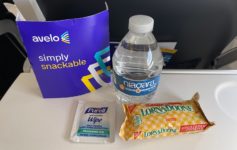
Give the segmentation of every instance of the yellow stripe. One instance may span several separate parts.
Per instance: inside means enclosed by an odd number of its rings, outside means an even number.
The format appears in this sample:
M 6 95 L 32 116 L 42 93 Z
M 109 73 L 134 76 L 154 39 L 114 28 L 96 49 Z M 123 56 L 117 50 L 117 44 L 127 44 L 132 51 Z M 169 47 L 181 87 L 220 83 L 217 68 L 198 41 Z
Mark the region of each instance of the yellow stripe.
M 83 76 L 81 79 L 81 80 L 88 89 L 90 92 L 91 92 L 96 90 L 89 80 L 93 78 L 94 77 L 90 74 L 91 75 Z M 97 72 L 100 76 L 103 72 L 102 70 L 98 70 Z M 109 71 L 111 69 L 109 65 L 107 68 Z
M 62 42 L 69 44 L 70 44 L 70 42 L 63 39 L 62 38 Z
M 174 54 L 178 51 L 175 49 L 161 48 L 160 48 L 162 53 L 163 52 Z

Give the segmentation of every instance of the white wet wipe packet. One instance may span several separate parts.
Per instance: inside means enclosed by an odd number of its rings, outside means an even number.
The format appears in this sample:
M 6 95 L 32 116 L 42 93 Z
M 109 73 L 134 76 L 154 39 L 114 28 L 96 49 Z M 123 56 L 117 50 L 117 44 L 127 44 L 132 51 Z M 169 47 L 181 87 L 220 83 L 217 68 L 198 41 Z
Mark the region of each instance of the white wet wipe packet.
M 70 138 L 73 142 L 94 143 L 110 143 L 114 142 L 115 132 L 115 102 L 109 101 L 103 101 L 99 102 L 95 101 L 86 101 L 81 100 L 78 102 L 78 106 L 76 111 L 73 125 L 71 133 Z

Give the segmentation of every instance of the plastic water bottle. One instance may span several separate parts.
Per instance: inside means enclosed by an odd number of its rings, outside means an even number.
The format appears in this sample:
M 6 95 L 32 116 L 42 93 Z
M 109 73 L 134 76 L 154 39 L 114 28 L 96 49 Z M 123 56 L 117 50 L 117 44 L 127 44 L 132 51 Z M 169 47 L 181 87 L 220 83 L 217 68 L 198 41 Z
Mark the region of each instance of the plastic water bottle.
M 160 75 L 163 67 L 163 57 L 161 53 L 160 49 L 154 36 L 152 33 L 154 22 L 153 18 L 143 15 L 137 15 L 129 18 L 129 31 L 122 40 L 119 45 L 114 54 L 112 59 L 113 65 L 113 79 L 115 91 L 117 97 L 121 102 L 126 103 L 138 103 L 145 102 L 151 99 L 156 92 L 159 84 L 160 79 Z

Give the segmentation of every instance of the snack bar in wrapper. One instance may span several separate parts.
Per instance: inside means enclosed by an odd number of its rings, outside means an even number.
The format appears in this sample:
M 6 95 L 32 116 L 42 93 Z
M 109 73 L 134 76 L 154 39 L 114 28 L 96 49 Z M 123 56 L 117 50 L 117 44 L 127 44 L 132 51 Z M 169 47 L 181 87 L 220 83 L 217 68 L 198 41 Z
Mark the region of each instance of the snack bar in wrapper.
M 201 108 L 199 102 L 198 104 L 199 95 L 200 94 L 196 93 L 191 100 L 174 102 L 166 103 L 139 104 L 125 104 L 123 105 L 126 117 L 121 127 L 119 135 L 125 140 L 146 139 L 161 137 L 168 136 L 180 135 L 190 133 L 195 133 L 204 131 L 210 127 L 214 125 L 214 123 L 208 121 Z

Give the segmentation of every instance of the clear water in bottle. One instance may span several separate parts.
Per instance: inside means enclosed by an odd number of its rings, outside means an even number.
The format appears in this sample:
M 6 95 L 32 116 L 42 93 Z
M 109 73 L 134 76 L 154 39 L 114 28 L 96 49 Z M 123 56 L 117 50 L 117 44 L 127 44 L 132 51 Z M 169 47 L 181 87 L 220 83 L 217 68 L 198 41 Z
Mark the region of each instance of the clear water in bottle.
M 119 45 L 114 54 L 112 59 L 113 65 L 113 79 L 115 91 L 117 97 L 121 102 L 126 103 L 136 103 L 145 102 L 151 99 L 156 92 L 159 84 L 161 71 L 163 66 L 163 58 L 160 50 L 156 40 L 152 32 L 154 24 L 154 21 L 151 17 L 142 15 L 138 15 L 130 17 L 129 22 L 129 31 L 122 40 Z

